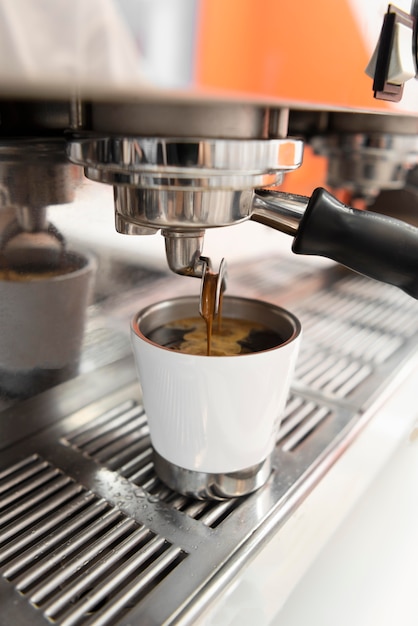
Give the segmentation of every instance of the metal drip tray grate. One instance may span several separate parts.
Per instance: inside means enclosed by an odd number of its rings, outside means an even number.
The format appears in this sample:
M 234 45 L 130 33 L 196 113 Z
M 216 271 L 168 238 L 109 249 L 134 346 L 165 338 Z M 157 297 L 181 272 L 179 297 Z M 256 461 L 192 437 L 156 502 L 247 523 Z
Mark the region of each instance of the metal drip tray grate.
M 196 616 L 237 572 L 237 559 L 241 565 L 254 554 L 269 532 L 275 532 L 312 486 L 312 475 L 318 481 L 339 455 L 352 428 L 358 429 L 380 394 L 400 375 L 418 348 L 418 304 L 395 289 L 358 277 L 345 277 L 338 274 L 314 295 L 295 300 L 291 307 L 303 321 L 304 337 L 296 375 L 280 428 L 270 481 L 259 491 L 247 497 L 223 502 L 201 502 L 176 494 L 159 481 L 154 471 L 148 427 L 131 357 L 104 367 L 25 403 L 21 418 L 13 408 L 3 411 L 4 422 L 16 436 L 5 437 L 0 470 L 0 625 L 16 623 L 76 625 L 194 623 Z M 257 296 L 278 302 L 270 281 L 258 285 Z M 305 278 L 310 274 L 303 268 L 298 268 Z
M 126 515 L 69 478 L 37 456 L 32 456 L 2 472 L 0 487 L 2 507 L 0 545 L 8 545 L 1 550 L 0 559 L 4 580 L 12 583 L 34 608 L 39 609 L 48 620 L 65 624 L 93 623 L 105 616 L 106 623 L 120 617 L 151 590 L 187 556 L 185 552 Z

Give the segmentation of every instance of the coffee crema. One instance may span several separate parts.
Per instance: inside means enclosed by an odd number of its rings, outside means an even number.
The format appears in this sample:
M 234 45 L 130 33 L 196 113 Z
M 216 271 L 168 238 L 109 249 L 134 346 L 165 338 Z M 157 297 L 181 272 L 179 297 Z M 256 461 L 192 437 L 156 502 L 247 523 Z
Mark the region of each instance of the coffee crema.
M 264 325 L 252 321 L 234 318 L 223 317 L 220 324 L 216 323 L 212 328 L 210 356 L 230 356 L 258 352 L 274 348 L 281 344 L 284 340 L 278 333 Z M 205 320 L 200 317 L 190 317 L 170 322 L 155 329 L 148 336 L 151 341 L 169 349 L 187 354 L 200 355 L 207 355 L 207 328 Z
M 68 274 L 76 270 L 75 266 L 69 266 L 67 267 L 50 269 L 45 267 L 40 268 L 32 267 L 15 269 L 13 268 L 8 268 L 0 269 L 0 280 L 6 281 L 17 282 L 44 280 Z

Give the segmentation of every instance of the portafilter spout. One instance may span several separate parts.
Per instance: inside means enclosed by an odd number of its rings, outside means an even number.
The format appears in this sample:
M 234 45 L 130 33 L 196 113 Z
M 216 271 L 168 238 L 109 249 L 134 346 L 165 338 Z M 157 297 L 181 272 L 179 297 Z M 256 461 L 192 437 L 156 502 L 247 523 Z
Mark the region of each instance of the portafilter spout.
M 251 219 L 293 236 L 292 251 L 297 254 L 323 256 L 334 260 L 351 269 L 367 276 L 398 287 L 413 297 L 418 299 L 418 228 L 400 220 L 366 210 L 354 209 L 343 204 L 324 189 L 316 188 L 310 198 L 269 190 L 257 190 L 254 194 Z
M 201 254 L 203 247 L 204 231 L 190 231 L 162 230 L 165 239 L 166 257 L 169 268 L 174 272 L 181 275 L 202 278 L 205 270 L 205 263 Z

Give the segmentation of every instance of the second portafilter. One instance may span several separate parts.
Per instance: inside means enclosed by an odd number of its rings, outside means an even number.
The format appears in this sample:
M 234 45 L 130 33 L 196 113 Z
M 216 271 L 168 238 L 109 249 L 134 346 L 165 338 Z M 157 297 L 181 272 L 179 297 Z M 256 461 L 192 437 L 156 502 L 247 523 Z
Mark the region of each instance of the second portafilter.
M 26 140 L 5 140 L 0 147 L 0 177 L 2 188 L 0 247 L 0 392 L 3 397 L 20 399 L 30 396 L 77 374 L 86 312 L 95 264 L 91 255 L 69 249 L 64 237 L 47 219 L 47 205 L 70 202 L 77 182 L 63 150 L 63 142 Z

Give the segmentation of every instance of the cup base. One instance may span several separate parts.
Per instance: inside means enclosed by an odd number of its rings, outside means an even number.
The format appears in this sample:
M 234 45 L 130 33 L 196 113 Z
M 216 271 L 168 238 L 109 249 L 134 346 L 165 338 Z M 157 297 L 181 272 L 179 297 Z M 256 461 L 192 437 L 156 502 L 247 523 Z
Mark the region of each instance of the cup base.
M 243 496 L 253 492 L 260 488 L 269 478 L 272 468 L 271 456 L 267 457 L 264 461 L 242 470 L 226 473 L 211 473 L 188 470 L 166 460 L 154 450 L 153 457 L 155 470 L 160 479 L 173 490 L 186 496 L 201 500 L 223 500 Z

